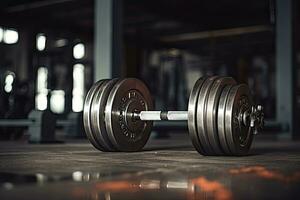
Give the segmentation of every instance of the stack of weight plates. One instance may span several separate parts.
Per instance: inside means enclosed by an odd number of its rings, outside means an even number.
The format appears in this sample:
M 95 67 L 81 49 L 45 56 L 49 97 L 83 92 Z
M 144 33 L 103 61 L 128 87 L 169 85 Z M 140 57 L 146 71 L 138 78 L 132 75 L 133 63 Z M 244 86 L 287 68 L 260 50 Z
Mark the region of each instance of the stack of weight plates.
M 152 121 L 145 121 L 135 120 L 132 113 L 144 110 L 152 110 L 153 108 L 152 98 L 148 89 L 142 81 L 132 78 L 128 78 L 124 79 L 101 80 L 94 84 L 88 92 L 85 101 L 83 118 L 85 131 L 88 138 L 94 147 L 102 151 L 137 151 L 141 150 L 149 138 L 152 126 Z
M 244 84 L 237 85 L 235 81 L 229 77 L 212 76 L 214 77 L 203 77 L 197 80 L 190 94 L 188 109 L 188 124 L 189 132 L 193 145 L 200 154 L 207 155 L 243 155 L 247 153 L 251 145 L 253 138 L 253 133 L 254 129 L 250 127 L 250 119 L 247 113 L 251 113 L 253 103 L 248 86 Z

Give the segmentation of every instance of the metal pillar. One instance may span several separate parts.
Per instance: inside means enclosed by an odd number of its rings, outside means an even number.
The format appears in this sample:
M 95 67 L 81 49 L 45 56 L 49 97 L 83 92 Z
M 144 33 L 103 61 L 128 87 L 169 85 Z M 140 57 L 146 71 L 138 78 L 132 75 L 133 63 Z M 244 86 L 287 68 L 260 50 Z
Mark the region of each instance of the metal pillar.
M 29 56 L 28 56 L 30 51 L 29 50 L 29 43 L 28 30 L 26 29 L 21 31 L 19 35 L 19 56 L 20 54 L 19 59 L 16 60 L 17 64 L 16 65 L 18 66 L 16 70 L 20 80 L 23 81 L 28 80 L 28 60 Z
M 293 60 L 292 27 L 292 0 L 276 0 L 276 71 L 276 103 L 277 101 L 276 110 L 276 118 L 279 123 L 283 125 L 284 131 L 286 137 L 291 138 L 293 131 L 293 89 L 294 85 L 293 74 Z
M 95 20 L 94 51 L 94 81 L 120 76 L 121 69 L 121 65 L 122 33 L 122 0 L 95 0 Z

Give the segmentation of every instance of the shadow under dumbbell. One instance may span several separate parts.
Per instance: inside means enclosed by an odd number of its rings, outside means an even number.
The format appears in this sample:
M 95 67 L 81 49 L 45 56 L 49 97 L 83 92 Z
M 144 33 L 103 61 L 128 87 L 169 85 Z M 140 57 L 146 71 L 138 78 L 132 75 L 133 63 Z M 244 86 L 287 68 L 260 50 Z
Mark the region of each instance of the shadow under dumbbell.
M 253 155 L 263 155 L 273 153 L 277 153 L 279 152 L 284 154 L 288 154 L 292 152 L 296 152 L 300 152 L 300 149 L 299 148 L 295 151 L 295 147 L 289 147 L 285 148 L 279 147 L 274 147 L 272 148 L 259 148 L 253 149 L 250 153 Z
M 194 148 L 188 145 L 183 145 L 185 146 L 174 146 L 156 147 L 149 147 L 142 150 L 142 152 L 149 152 L 154 151 L 152 152 L 159 151 L 178 151 L 182 152 L 187 151 L 193 151 L 198 152 Z M 254 156 L 263 155 L 265 154 L 261 152 L 259 153 L 255 151 L 253 151 L 246 155 L 236 156 L 238 155 L 233 156 L 229 155 L 215 156 L 208 156 L 211 157 L 236 157 L 234 158 L 243 157 L 249 157 Z M 200 156 L 202 155 L 200 154 L 199 154 Z
M 190 145 L 179 145 L 177 146 L 153 146 L 144 148 L 142 151 L 157 151 L 164 150 L 179 151 L 189 150 L 193 150 L 193 147 Z

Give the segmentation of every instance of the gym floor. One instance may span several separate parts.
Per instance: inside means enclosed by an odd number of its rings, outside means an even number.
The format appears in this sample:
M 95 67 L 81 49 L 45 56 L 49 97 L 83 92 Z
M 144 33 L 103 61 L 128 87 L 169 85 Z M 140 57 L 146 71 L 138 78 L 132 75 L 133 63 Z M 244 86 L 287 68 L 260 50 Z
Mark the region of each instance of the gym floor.
M 143 152 L 133 153 L 106 153 L 95 150 L 87 140 L 71 141 L 61 144 L 28 144 L 20 142 L 0 142 L 0 193 L 1 199 L 46 199 L 180 199 L 273 199 L 300 198 L 300 142 L 290 142 L 263 140 L 257 137 L 249 156 L 241 157 L 204 157 L 197 153 L 191 145 L 188 138 L 182 134 L 173 134 L 170 139 L 158 139 L 149 141 Z

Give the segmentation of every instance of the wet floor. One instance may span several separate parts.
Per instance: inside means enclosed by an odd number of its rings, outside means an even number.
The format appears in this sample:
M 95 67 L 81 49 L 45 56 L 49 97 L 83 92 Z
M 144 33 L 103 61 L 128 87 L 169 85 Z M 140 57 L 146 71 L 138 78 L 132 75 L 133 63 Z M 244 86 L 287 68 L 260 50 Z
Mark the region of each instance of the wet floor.
M 250 155 L 245 157 L 205 157 L 198 154 L 191 146 L 187 138 L 177 137 L 170 140 L 152 140 L 143 152 L 133 153 L 105 153 L 95 150 L 90 144 L 83 141 L 64 144 L 40 145 L 31 145 L 20 143 L 0 143 L 0 199 L 103 199 L 107 200 L 120 199 L 256 199 L 300 199 L 300 142 L 256 141 Z

